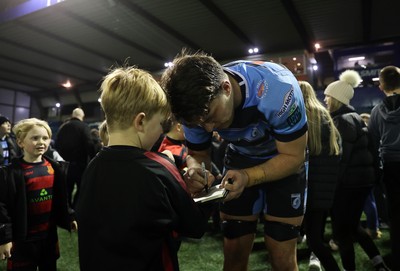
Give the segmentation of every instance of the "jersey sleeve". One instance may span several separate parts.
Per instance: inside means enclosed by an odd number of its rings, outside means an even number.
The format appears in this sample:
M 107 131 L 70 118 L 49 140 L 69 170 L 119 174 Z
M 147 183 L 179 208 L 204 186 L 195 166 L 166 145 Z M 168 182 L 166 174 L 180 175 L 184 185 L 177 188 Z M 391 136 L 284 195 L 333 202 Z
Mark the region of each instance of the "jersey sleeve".
M 185 135 L 186 143 L 187 147 L 192 150 L 199 151 L 208 149 L 211 145 L 212 139 L 212 133 L 210 133 L 205 130 L 201 127 L 200 126 L 196 127 L 191 127 L 183 126 Z
M 304 134 L 307 130 L 307 121 L 305 108 L 303 98 L 298 82 L 293 75 L 285 75 L 283 74 L 275 78 L 271 76 L 268 81 L 268 91 L 262 96 L 258 106 L 258 109 L 263 113 L 271 128 L 271 132 L 278 141 L 287 142 L 295 140 Z

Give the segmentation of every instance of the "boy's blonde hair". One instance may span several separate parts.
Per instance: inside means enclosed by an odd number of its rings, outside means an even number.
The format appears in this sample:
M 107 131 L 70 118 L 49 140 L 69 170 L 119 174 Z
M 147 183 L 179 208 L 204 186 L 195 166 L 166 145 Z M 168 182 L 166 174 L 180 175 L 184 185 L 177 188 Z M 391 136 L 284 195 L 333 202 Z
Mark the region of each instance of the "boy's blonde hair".
M 29 119 L 24 119 L 18 122 L 12 129 L 17 139 L 17 140 L 22 141 L 24 140 L 27 134 L 33 127 L 37 126 L 45 128 L 50 138 L 52 137 L 52 133 L 51 129 L 46 121 L 35 118 L 27 118 Z
M 139 112 L 144 112 L 148 118 L 159 112 L 164 115 L 168 115 L 170 111 L 170 107 L 165 92 L 151 75 L 146 71 L 133 67 L 120 67 L 111 71 L 104 79 L 101 85 L 101 105 L 105 114 L 109 132 L 116 128 L 125 129 L 131 125 L 134 118 Z
M 311 155 L 315 156 L 320 154 L 323 149 L 321 142 L 321 125 L 323 122 L 327 122 L 329 126 L 330 135 L 329 136 L 329 145 L 328 147 L 329 155 L 339 155 L 340 151 L 340 147 L 338 143 L 340 136 L 339 132 L 335 126 L 333 121 L 328 111 L 317 98 L 314 91 L 313 87 L 309 83 L 305 81 L 299 81 L 300 88 L 302 92 L 305 104 L 308 126 L 308 147 Z

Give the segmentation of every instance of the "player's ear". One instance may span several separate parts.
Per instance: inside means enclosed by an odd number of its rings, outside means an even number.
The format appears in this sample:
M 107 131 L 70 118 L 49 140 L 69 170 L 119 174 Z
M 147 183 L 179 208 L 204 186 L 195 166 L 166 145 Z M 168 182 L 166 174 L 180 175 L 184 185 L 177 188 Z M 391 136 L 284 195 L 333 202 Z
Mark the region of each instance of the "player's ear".
M 227 79 L 228 80 L 224 80 L 221 85 L 223 93 L 227 95 L 230 95 L 232 91 L 232 86 L 229 80 Z
M 137 131 L 143 131 L 144 129 L 144 124 L 146 116 L 147 115 L 143 112 L 141 112 L 135 116 L 133 120 L 133 125 Z

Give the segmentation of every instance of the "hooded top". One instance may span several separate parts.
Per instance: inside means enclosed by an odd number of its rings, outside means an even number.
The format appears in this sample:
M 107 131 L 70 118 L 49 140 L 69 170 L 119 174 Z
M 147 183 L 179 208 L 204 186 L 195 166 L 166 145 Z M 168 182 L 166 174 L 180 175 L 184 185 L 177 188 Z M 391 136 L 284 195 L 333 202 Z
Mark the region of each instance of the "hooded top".
M 383 162 L 400 162 L 400 132 L 399 134 L 400 126 L 400 97 L 399 93 L 394 95 L 388 96 L 379 104 L 374 107 L 371 113 L 371 116 L 369 124 L 369 130 L 372 136 L 374 143 L 376 149 L 380 148 L 380 155 Z

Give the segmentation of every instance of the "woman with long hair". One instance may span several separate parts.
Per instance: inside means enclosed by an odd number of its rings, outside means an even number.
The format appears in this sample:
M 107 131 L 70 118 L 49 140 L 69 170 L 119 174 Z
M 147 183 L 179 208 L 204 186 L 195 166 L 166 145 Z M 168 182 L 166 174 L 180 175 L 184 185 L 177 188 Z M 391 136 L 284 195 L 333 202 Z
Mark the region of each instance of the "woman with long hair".
M 340 154 L 340 135 L 334 124 L 329 112 L 317 98 L 313 88 L 308 82 L 304 81 L 299 82 L 305 103 L 308 125 L 308 142 L 309 158 L 308 181 L 308 191 L 307 206 L 304 221 L 305 232 L 307 237 L 307 243 L 312 253 L 310 259 L 310 268 L 314 268 L 319 267 L 314 255 L 317 257 L 326 271 L 341 271 L 330 250 L 323 244 L 323 237 L 326 219 L 332 206 L 338 179 L 337 174 L 339 168 Z

